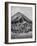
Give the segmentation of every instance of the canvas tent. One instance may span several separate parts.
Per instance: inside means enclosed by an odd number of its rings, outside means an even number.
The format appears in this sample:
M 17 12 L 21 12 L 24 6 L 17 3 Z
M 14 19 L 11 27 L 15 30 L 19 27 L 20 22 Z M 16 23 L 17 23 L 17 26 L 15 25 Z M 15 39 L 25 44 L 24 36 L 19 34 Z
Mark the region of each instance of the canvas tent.
M 23 14 L 19 12 L 18 12 L 12 16 L 11 19 L 11 30 L 14 32 L 25 32 L 29 30 L 30 28 L 31 30 L 32 22 L 28 17 L 27 17 Z

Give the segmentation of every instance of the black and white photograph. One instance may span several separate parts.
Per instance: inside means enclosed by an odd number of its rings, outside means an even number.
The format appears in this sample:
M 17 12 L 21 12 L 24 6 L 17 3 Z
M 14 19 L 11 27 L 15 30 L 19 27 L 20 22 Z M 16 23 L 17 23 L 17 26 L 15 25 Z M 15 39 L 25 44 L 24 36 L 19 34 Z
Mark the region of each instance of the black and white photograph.
M 18 6 L 20 7 L 16 6 L 12 6 L 11 9 L 11 39 L 18 39 L 22 38 L 20 39 L 25 38 L 32 38 L 32 8 L 30 7 L 22 7 Z
M 7 24 L 6 22 L 7 26 L 6 24 L 6 29 L 8 29 L 8 34 L 6 30 L 6 38 L 4 39 L 6 39 L 8 43 L 17 43 L 21 42 L 19 43 L 26 42 L 35 42 L 35 36 L 36 38 L 35 33 L 36 31 L 35 26 L 36 28 L 35 24 L 36 26 L 35 22 L 36 24 L 35 15 L 36 17 L 35 10 L 36 12 L 35 7 L 36 4 L 34 3 L 29 4 L 31 3 L 11 3 L 13 2 L 9 3 L 6 2 L 6 17 L 7 15 L 6 20 Z M 8 18 L 8 22 L 7 20 Z M 7 37 L 7 35 L 8 35 L 8 36 Z

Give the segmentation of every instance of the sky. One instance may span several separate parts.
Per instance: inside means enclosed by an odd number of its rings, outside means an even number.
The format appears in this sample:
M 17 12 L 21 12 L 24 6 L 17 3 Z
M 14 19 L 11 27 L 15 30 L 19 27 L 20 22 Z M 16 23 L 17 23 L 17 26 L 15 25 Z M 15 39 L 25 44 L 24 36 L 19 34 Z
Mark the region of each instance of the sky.
M 15 13 L 20 12 L 23 14 L 31 20 L 32 20 L 32 7 L 23 7 L 15 6 L 11 6 L 11 15 L 12 17 Z

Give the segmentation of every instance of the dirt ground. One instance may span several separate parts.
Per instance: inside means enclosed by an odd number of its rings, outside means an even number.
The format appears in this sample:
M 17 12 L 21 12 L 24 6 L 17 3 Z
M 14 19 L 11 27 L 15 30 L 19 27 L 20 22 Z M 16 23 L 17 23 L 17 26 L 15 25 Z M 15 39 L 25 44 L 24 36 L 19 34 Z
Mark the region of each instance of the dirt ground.
M 12 33 L 11 31 L 11 39 L 19 39 L 28 38 L 32 38 L 32 32 L 24 33 Z

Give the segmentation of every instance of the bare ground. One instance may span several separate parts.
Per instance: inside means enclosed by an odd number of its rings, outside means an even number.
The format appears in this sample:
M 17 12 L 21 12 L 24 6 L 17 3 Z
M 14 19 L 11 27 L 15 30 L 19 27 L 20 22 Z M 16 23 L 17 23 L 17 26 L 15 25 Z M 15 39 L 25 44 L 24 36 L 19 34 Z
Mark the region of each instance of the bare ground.
M 28 38 L 32 38 L 32 32 L 24 33 L 12 33 L 11 31 L 11 39 L 19 39 Z

